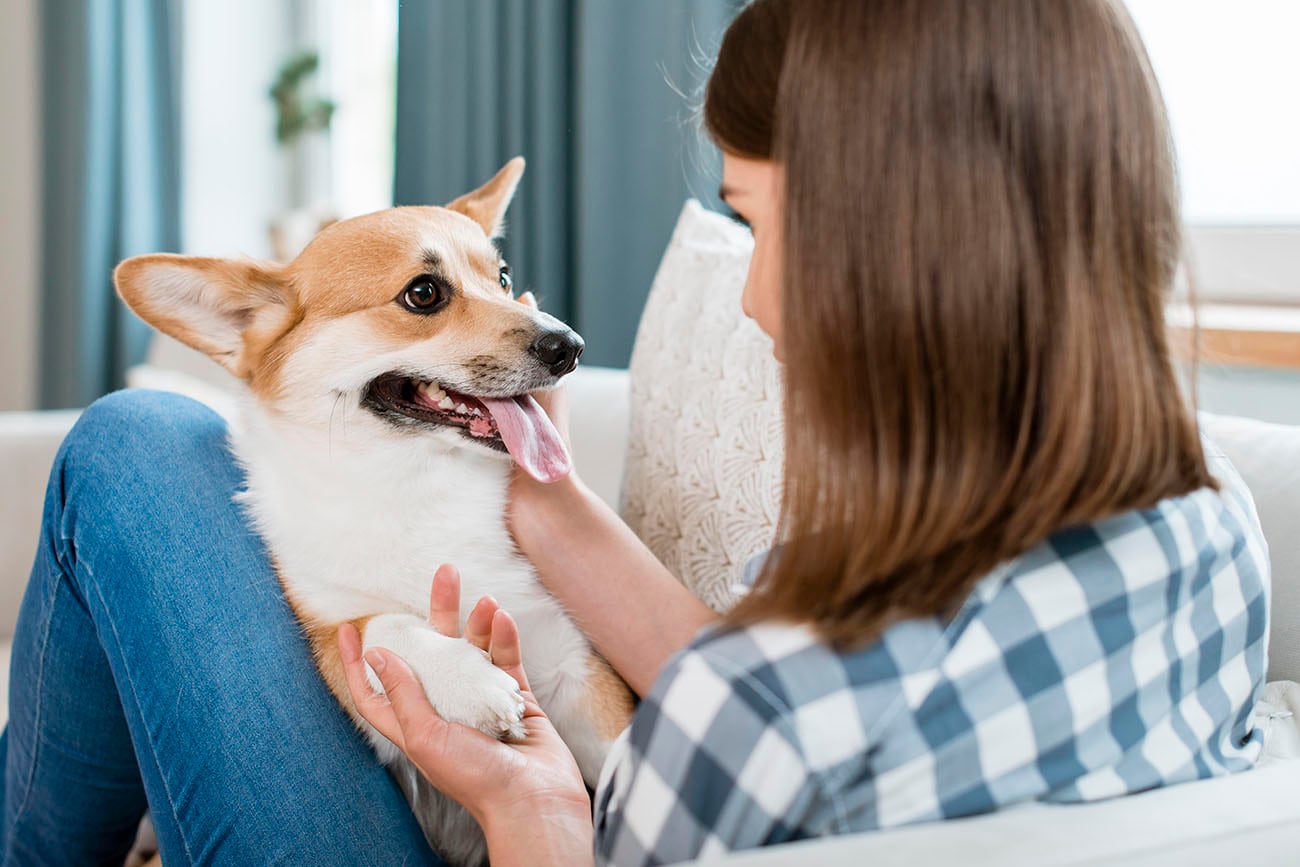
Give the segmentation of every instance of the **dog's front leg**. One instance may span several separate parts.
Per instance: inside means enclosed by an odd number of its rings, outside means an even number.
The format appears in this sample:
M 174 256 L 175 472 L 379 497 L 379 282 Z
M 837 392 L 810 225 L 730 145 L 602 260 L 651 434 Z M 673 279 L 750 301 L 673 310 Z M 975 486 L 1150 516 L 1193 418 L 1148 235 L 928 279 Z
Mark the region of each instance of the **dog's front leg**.
M 448 637 L 435 631 L 424 618 L 410 614 L 385 614 L 372 617 L 365 624 L 362 636 L 363 650 L 379 647 L 392 651 L 408 663 L 419 678 L 432 705 L 444 719 L 470 726 L 498 738 L 521 739 L 526 734 L 523 722 L 524 702 L 514 678 L 493 665 L 486 654 L 465 639 Z M 370 678 L 373 688 L 382 693 L 382 686 L 372 672 Z

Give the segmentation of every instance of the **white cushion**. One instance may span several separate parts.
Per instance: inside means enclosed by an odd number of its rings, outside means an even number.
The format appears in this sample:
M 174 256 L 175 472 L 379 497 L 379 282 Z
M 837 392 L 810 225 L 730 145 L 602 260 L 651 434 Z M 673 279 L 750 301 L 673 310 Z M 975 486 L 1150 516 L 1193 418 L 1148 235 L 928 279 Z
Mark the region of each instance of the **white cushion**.
M 1295 773 L 1300 774 L 1300 702 L 1300 684 L 1292 681 L 1276 681 L 1267 684 L 1254 710 L 1257 723 L 1264 733 L 1265 750 L 1260 760 L 1261 767 L 1289 761 Z
M 223 367 L 203 353 L 185 345 L 164 334 L 156 333 L 150 344 L 147 359 L 147 365 L 149 369 L 185 375 L 193 381 L 198 381 L 225 392 L 236 394 L 241 390 L 241 383 Z
M 570 413 L 570 438 L 575 469 L 585 484 L 613 508 L 618 508 L 621 482 L 625 460 L 629 409 L 629 396 L 627 372 L 621 369 L 581 366 L 563 380 L 568 393 Z
M 238 426 L 239 405 L 248 393 L 245 385 L 220 365 L 201 352 L 191 348 L 162 333 L 155 333 L 151 341 L 146 363 L 132 367 L 126 373 L 126 383 L 128 387 L 174 392 L 191 398 L 210 407 L 224 418 L 232 426 Z
M 746 561 L 771 545 L 778 516 L 783 452 L 780 375 L 767 337 L 741 313 L 740 297 L 753 244 L 750 234 L 727 218 L 707 211 L 693 200 L 686 203 L 653 284 L 641 321 L 631 361 L 631 416 L 622 510 L 624 519 L 670 571 L 717 611 L 729 607 Z
M 1269 557 L 1272 569 L 1272 603 L 1269 649 L 1269 679 L 1300 681 L 1300 427 L 1271 424 L 1248 419 L 1201 414 L 1201 427 L 1234 465 L 1251 491 L 1269 547 Z

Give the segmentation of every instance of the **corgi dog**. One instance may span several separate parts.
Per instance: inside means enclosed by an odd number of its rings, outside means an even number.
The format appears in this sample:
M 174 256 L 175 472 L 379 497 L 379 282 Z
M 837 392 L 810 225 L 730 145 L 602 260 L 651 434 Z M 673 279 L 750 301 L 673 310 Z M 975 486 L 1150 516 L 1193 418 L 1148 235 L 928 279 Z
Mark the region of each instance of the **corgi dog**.
M 249 398 L 230 444 L 247 477 L 242 503 L 270 552 L 286 597 L 300 622 L 324 680 L 398 781 L 432 845 L 451 864 L 485 863 L 486 845 L 472 816 L 432 788 L 403 754 L 358 715 L 346 685 L 335 637 L 340 623 L 356 625 L 364 648 L 387 647 L 408 661 L 440 715 L 503 739 L 523 736 L 522 705 L 516 683 L 466 640 L 441 635 L 428 622 L 432 574 L 442 562 L 459 566 L 463 587 L 461 623 L 480 596 L 492 595 L 517 621 L 535 695 L 574 755 L 589 786 L 595 786 L 607 748 L 629 720 L 634 702 L 626 685 L 593 648 L 512 542 L 504 516 L 513 464 L 542 481 L 555 481 L 571 469 L 566 445 L 529 392 L 553 387 L 576 366 L 584 342 L 562 322 L 514 298 L 510 270 L 493 244 L 525 165 L 516 157 L 482 187 L 442 207 L 398 207 L 327 226 L 290 264 L 158 254 L 127 259 L 114 272 L 120 297 L 148 324 L 207 354 L 248 385 Z

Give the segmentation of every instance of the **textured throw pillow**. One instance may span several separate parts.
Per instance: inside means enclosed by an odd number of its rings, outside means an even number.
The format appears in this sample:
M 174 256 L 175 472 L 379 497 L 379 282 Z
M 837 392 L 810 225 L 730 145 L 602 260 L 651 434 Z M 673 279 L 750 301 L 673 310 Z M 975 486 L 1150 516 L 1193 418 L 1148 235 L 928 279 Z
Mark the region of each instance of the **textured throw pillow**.
M 658 558 L 703 601 L 719 612 L 731 606 L 745 563 L 772 544 L 778 516 L 783 455 L 781 382 L 770 341 L 741 311 L 741 294 L 752 249 L 752 236 L 731 220 L 708 211 L 693 200 L 686 203 L 654 281 L 640 325 L 630 365 L 631 417 L 622 506 L 623 517 Z

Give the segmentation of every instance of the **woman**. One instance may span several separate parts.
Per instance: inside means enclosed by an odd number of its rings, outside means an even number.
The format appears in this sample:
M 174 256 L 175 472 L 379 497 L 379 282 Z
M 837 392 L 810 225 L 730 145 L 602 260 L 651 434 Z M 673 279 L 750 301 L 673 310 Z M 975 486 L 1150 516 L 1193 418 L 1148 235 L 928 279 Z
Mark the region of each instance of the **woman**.
M 662 863 L 716 851 L 985 812 L 1028 800 L 1085 801 L 1250 768 L 1261 747 L 1248 715 L 1264 673 L 1268 564 L 1248 493 L 1219 456 L 1212 474 L 1170 364 L 1161 314 L 1179 251 L 1177 193 L 1164 111 L 1143 50 L 1121 6 L 1108 0 L 802 0 L 755 0 L 729 29 L 706 95 L 705 125 L 724 152 L 724 198 L 753 228 L 756 246 L 743 302 L 786 364 L 787 460 L 780 540 L 742 604 L 711 629 L 711 617 L 574 477 L 550 486 L 515 481 L 512 530 L 543 578 L 644 701 L 606 766 L 594 813 L 571 758 L 533 702 L 526 742 L 506 745 L 439 720 L 400 658 L 370 653 L 388 699 L 370 692 L 354 632 L 339 634 L 358 706 L 442 788 L 473 811 L 486 831 L 494 864 Z M 319 685 L 257 544 L 228 500 L 238 481 L 212 417 L 176 399 L 121 394 L 96 404 L 69 437 L 51 478 L 44 535 L 14 648 L 14 719 L 6 735 L 4 850 L 8 860 L 87 863 L 120 854 L 148 790 L 165 856 L 195 860 L 395 863 L 429 856 L 400 798 Z M 513 622 L 486 599 L 466 623 L 466 634 L 527 687 Z M 441 569 L 431 621 L 454 630 L 455 573 Z

